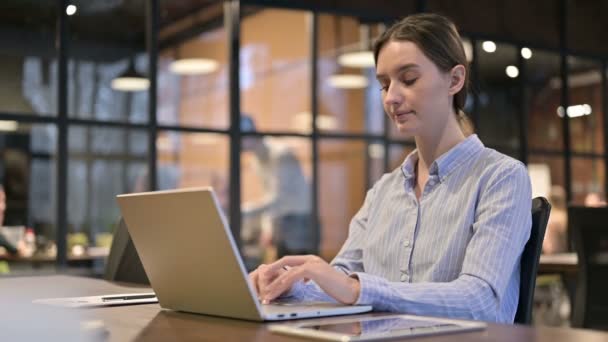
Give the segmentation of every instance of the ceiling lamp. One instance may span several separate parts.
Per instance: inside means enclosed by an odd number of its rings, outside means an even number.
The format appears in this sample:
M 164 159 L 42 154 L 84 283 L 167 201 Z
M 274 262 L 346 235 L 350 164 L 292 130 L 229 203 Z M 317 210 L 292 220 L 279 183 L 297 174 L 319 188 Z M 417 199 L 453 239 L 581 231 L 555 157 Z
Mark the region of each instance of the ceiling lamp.
M 0 131 L 16 131 L 18 127 L 18 125 L 17 121 L 7 120 L 0 120 Z
M 66 7 L 66 14 L 69 16 L 71 16 L 75 14 L 77 10 L 77 7 L 74 5 L 71 4 Z
M 497 48 L 495 43 L 492 41 L 485 41 L 482 43 L 482 47 L 485 52 L 489 53 L 493 53 L 495 52 Z
M 328 77 L 328 82 L 332 87 L 342 89 L 359 89 L 364 88 L 368 86 L 368 81 L 366 77 L 361 75 L 351 74 L 336 74 Z
M 140 91 L 147 90 L 149 86 L 149 80 L 142 75 L 138 73 L 135 69 L 133 61 L 131 60 L 127 69 L 127 70 L 116 78 L 112 80 L 111 85 L 112 89 L 119 91 Z
M 344 67 L 357 68 L 371 68 L 375 67 L 375 61 L 373 52 L 371 50 L 372 45 L 371 30 L 369 25 L 359 25 L 359 33 L 360 39 L 354 51 L 346 52 L 338 56 L 338 64 Z M 336 37 L 337 45 L 337 49 L 341 48 L 341 43 L 339 42 L 341 34 L 341 25 L 339 21 L 335 27 L 337 35 Z
M 581 104 L 583 105 L 578 105 L 568 106 L 566 112 L 569 118 L 574 118 L 589 115 L 592 113 L 592 108 L 590 105 L 586 104 Z M 558 106 L 557 113 L 559 117 L 563 117 L 564 115 L 564 110 L 562 106 Z
M 505 71 L 508 77 L 513 78 L 514 78 L 518 77 L 519 73 L 519 71 L 517 67 L 512 65 L 510 65 L 506 67 Z
M 370 68 L 375 67 L 375 62 L 373 52 L 368 50 L 363 51 L 351 52 L 342 54 L 338 58 L 338 64 L 344 67 L 359 68 Z
M 219 68 L 219 63 L 213 59 L 201 58 L 187 58 L 185 59 L 179 59 L 172 62 L 169 67 L 170 71 L 176 74 L 183 75 L 193 75 L 206 74 L 211 73 L 215 71 Z

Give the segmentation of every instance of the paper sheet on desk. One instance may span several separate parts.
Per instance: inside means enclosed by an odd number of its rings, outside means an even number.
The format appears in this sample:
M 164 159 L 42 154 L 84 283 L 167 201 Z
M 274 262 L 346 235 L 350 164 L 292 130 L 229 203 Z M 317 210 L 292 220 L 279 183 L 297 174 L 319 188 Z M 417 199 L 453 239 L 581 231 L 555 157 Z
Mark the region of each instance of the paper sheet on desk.
M 151 293 L 140 293 L 114 294 L 93 296 L 75 297 L 51 298 L 33 300 L 33 303 L 65 307 L 71 307 L 75 308 L 84 307 L 89 307 L 112 306 L 141 304 L 156 303 L 159 301 L 153 292 Z

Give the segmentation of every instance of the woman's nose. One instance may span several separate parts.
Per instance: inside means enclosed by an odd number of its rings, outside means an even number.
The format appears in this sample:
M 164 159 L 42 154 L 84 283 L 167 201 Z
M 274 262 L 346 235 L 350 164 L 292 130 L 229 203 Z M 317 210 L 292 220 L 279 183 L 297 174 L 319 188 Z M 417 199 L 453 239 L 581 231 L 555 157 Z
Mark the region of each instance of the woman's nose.
M 384 103 L 387 108 L 398 107 L 401 103 L 403 101 L 403 97 L 398 90 L 398 87 L 397 87 L 392 84 L 388 87 L 384 100 Z

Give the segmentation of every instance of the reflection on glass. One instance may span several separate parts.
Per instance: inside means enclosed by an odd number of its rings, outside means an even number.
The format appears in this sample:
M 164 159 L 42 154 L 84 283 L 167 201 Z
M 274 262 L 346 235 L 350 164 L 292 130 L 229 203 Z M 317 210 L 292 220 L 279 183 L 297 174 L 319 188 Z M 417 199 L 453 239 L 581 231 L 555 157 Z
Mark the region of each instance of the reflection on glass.
M 574 157 L 571 160 L 572 174 L 572 203 L 578 205 L 597 206 L 603 202 L 605 205 L 605 161 L 601 158 L 586 158 Z
M 530 149 L 563 150 L 562 120 L 558 115 L 557 110 L 561 103 L 560 59 L 558 54 L 548 52 L 540 50 L 533 50 L 533 55 L 531 59 L 525 60 L 526 66 L 526 76 L 524 85 L 525 97 L 525 105 L 529 114 L 528 139 Z
M 322 232 L 321 256 L 330 261 L 337 254 L 348 234 L 349 222 L 362 205 L 366 194 L 365 163 L 366 145 L 364 141 L 327 140 L 320 140 L 319 147 L 320 152 L 319 161 L 319 209 L 321 218 Z
M 23 55 L 25 56 L 4 56 L 0 55 L 0 62 L 3 66 L 0 72 L 0 82 L 2 90 L 0 93 L 0 111 L 14 114 L 37 115 L 55 115 L 56 109 L 57 78 L 53 68 L 57 67 L 55 61 L 35 56 Z
M 70 61 L 68 69 L 68 112 L 71 117 L 109 121 L 140 123 L 146 122 L 148 117 L 147 106 L 147 93 L 146 89 L 134 91 L 122 91 L 112 88 L 112 82 L 128 68 L 130 63 L 128 58 L 114 61 L 90 61 L 78 60 Z M 147 56 L 141 54 L 136 58 L 135 68 L 141 73 L 146 69 L 147 61 Z
M 108 127 L 71 126 L 68 131 L 68 147 L 69 151 L 68 170 L 68 253 L 75 255 L 81 254 L 94 247 L 109 248 L 111 241 L 111 236 L 119 220 L 120 213 L 114 197 L 119 194 L 137 191 L 136 184 L 138 178 L 146 174 L 147 162 L 147 133 L 142 130 Z
M 287 255 L 318 254 L 319 233 L 312 217 L 311 202 L 311 171 L 310 143 L 307 139 L 297 138 L 276 138 L 268 137 L 262 138 L 249 136 L 243 138 L 242 146 L 243 150 L 241 164 L 243 191 L 242 206 L 243 222 L 241 235 L 246 262 L 250 267 L 262 261 L 267 261 Z
M 485 51 L 482 42 L 478 42 L 477 51 L 479 51 L 478 63 L 479 71 L 478 77 L 479 89 L 478 97 L 479 101 L 479 116 L 476 131 L 482 141 L 487 145 L 501 146 L 508 148 L 516 149 L 519 145 L 519 122 L 518 105 L 520 101 L 518 84 L 519 72 L 516 66 L 518 56 L 518 52 L 514 46 L 496 42 L 494 51 L 490 53 Z
M 569 73 L 568 81 L 569 91 L 569 105 L 566 111 L 561 110 L 558 114 L 562 114 L 566 113 L 570 119 L 570 129 L 571 149 L 576 152 L 581 152 L 604 153 L 603 130 L 603 121 L 604 114 L 602 108 L 603 101 L 602 97 L 601 74 L 600 64 L 595 61 L 571 56 L 568 57 Z

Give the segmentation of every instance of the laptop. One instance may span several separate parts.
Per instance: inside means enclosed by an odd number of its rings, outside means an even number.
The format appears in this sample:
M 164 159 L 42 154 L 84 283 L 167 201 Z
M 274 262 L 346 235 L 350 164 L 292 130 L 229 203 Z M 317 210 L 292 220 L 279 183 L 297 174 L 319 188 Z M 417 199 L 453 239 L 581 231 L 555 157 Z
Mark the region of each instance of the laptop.
M 280 303 L 262 305 L 248 280 L 248 276 L 225 217 L 211 188 L 184 189 L 117 195 L 118 203 L 129 232 L 161 307 L 178 311 L 258 321 L 270 321 L 354 314 L 372 311 L 372 306 L 350 306 L 326 302 L 304 303 Z

